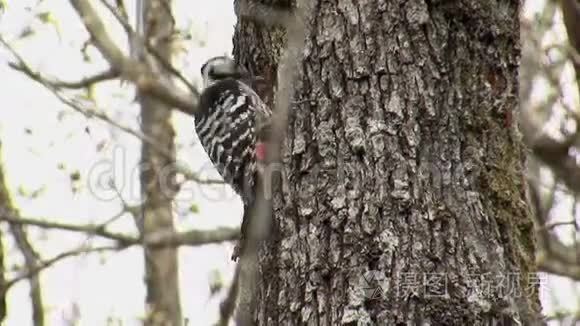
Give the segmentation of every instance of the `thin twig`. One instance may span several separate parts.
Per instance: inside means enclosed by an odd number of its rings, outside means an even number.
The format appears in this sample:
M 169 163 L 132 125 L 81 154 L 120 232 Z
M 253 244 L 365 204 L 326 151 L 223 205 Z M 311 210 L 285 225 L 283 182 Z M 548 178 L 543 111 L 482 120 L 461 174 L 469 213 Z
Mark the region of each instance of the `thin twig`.
M 577 222 L 573 221 L 563 221 L 561 222 L 556 222 L 548 223 L 543 227 L 547 230 L 552 230 L 558 227 L 563 226 L 575 226 Z
M 28 65 L 19 65 L 12 63 L 7 63 L 11 68 L 23 73 L 30 77 L 33 80 L 47 84 L 54 88 L 58 88 L 79 89 L 88 87 L 96 83 L 113 79 L 119 76 L 119 73 L 111 69 L 103 71 L 91 76 L 75 81 L 64 81 L 46 77 L 43 76 L 37 72 L 33 71 Z M 20 63 L 24 63 L 25 61 L 0 34 L 0 42 Z
M 146 48 L 161 65 L 164 69 L 176 76 L 189 90 L 193 94 L 196 96 L 199 96 L 199 92 L 196 87 L 175 68 L 175 67 L 162 57 L 160 53 L 148 42 L 145 43 Z
M 99 226 L 89 224 L 87 225 L 79 225 L 57 222 L 53 222 L 46 220 L 28 218 L 16 216 L 4 210 L 0 216 L 0 221 L 3 221 L 23 225 L 30 225 L 47 229 L 56 229 L 83 233 L 91 235 L 95 235 L 112 240 L 116 241 L 123 245 L 127 245 L 135 243 L 137 240 L 136 238 L 128 235 L 112 232 L 105 229 Z
M 41 76 L 40 74 L 31 70 L 25 70 L 22 66 L 16 65 L 12 63 L 7 63 L 11 68 L 26 74 L 32 79 L 36 81 L 42 81 L 42 82 L 50 85 L 55 88 L 80 89 L 89 87 L 97 83 L 113 79 L 119 76 L 119 74 L 112 70 L 107 70 L 88 77 L 86 77 L 76 81 L 63 81 Z
M 142 39 L 133 29 L 127 19 L 126 19 L 119 13 L 117 9 L 113 6 L 106 0 L 100 0 L 108 9 L 116 19 L 123 28 L 128 35 L 129 39 L 133 42 L 137 42 L 140 44 L 144 44 L 147 49 L 153 56 L 161 65 L 164 69 L 176 76 L 195 96 L 199 96 L 199 93 L 196 87 L 192 85 L 188 79 L 176 69 L 173 65 L 163 58 L 163 57 L 156 48 L 155 48 L 148 42 Z
M 89 253 L 108 251 L 117 251 L 124 248 L 116 246 L 106 246 L 90 248 L 87 248 L 83 247 L 73 250 L 61 253 L 57 255 L 50 259 L 39 262 L 33 269 L 29 269 L 24 273 L 6 282 L 2 290 L 6 291 L 12 286 L 18 282 L 25 279 L 30 278 L 45 269 L 51 266 L 59 261 L 67 258 Z
M 92 38 L 96 47 L 115 70 L 120 72 L 122 77 L 128 79 L 134 83 L 141 93 L 151 95 L 158 99 L 186 114 L 191 115 L 198 110 L 199 95 L 187 93 L 169 85 L 157 76 L 148 66 L 141 62 L 127 56 L 116 45 L 108 34 L 105 26 L 93 7 L 90 0 L 70 0 L 70 2 L 81 18 L 85 26 Z
M 134 37 L 135 34 L 131 26 L 126 17 L 125 17 L 111 4 L 106 0 L 101 0 L 101 2 L 109 11 L 121 25 L 130 38 Z

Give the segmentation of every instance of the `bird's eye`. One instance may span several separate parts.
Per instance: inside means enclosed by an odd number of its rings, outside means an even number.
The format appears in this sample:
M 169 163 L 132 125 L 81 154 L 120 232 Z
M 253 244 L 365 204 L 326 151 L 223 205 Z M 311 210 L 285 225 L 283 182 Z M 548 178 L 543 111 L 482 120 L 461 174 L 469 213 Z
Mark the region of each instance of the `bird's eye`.
M 211 66 L 210 68 L 209 66 L 208 75 L 213 76 L 215 73 L 215 67 Z

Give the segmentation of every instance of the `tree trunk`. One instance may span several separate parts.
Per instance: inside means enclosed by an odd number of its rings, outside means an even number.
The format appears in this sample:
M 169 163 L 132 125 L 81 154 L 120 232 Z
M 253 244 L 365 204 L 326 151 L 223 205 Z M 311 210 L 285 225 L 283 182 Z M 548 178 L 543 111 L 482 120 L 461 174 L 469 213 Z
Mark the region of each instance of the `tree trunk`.
M 538 280 L 535 275 L 533 227 L 525 197 L 523 145 L 517 135 L 514 116 L 518 105 L 519 23 L 519 1 L 466 0 L 458 1 L 400 0 L 380 1 L 317 0 L 315 17 L 309 29 L 303 58 L 298 58 L 301 73 L 294 83 L 296 89 L 283 154 L 289 191 L 277 195 L 284 199 L 274 201 L 274 238 L 260 253 L 259 277 L 254 318 L 257 324 L 307 325 L 464 325 L 503 322 L 511 326 L 513 318 L 531 326 L 539 313 Z M 257 74 L 274 77 L 283 44 L 284 33 L 240 18 L 234 35 L 234 57 Z
M 0 231 L 0 323 L 4 323 L 5 318 L 7 313 L 6 298 L 7 292 L 5 289 L 5 285 L 6 281 L 4 273 L 5 271 L 4 248 L 3 239 L 3 235 Z
M 145 141 L 142 146 L 141 169 L 141 185 L 144 198 L 142 223 L 138 223 L 144 237 L 154 234 L 174 233 L 172 202 L 175 194 L 174 174 L 175 160 L 174 131 L 170 121 L 171 111 L 161 103 L 150 97 L 140 94 L 139 99 L 141 106 L 142 130 L 144 134 L 149 135 L 168 152 L 172 154 L 171 157 L 161 154 Z M 182 319 L 180 305 L 177 248 L 172 247 L 162 248 L 146 247 L 144 251 L 145 257 L 145 280 L 147 291 L 146 303 L 147 307 L 147 325 L 177 326 L 181 325 Z M 171 55 L 170 37 L 174 30 L 174 23 L 170 10 L 171 1 L 163 0 L 144 1 L 148 4 L 146 10 L 145 31 L 146 37 L 164 59 L 169 62 Z M 157 69 L 159 75 L 164 75 L 163 69 Z

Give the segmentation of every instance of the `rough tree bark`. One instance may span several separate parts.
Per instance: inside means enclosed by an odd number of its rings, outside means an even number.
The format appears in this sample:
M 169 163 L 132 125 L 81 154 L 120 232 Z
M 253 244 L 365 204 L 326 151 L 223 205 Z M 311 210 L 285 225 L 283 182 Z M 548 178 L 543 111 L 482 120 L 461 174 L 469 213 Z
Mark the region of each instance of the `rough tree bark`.
M 152 234 L 169 234 L 175 232 L 173 217 L 172 200 L 175 194 L 174 174 L 175 160 L 174 131 L 170 121 L 171 111 L 167 108 L 163 108 L 164 104 L 146 95 L 139 94 L 138 98 L 141 105 L 142 132 L 154 139 L 171 153 L 173 157 L 168 157 L 154 150 L 150 144 L 144 142 L 142 146 L 141 169 L 141 181 L 142 193 L 144 197 L 143 216 L 144 221 L 138 221 L 139 226 L 143 228 L 141 233 L 145 238 Z M 160 248 L 146 247 L 144 251 L 145 259 L 145 280 L 147 291 L 146 301 L 148 314 L 147 319 L 147 325 L 165 325 L 176 326 L 181 325 L 182 321 L 179 290 L 177 247 Z M 146 1 L 145 16 L 145 36 L 163 58 L 169 62 L 171 55 L 171 36 L 174 31 L 174 22 L 170 9 L 171 1 L 165 0 L 152 0 Z M 161 77 L 164 73 L 161 69 L 157 69 Z
M 313 0 L 317 2 L 315 17 L 309 29 L 304 57 L 300 59 L 301 74 L 295 83 L 296 91 L 283 152 L 288 189 L 275 198 L 273 240 L 260 251 L 257 303 L 254 318 L 257 324 L 310 325 L 464 325 L 519 320 L 525 325 L 536 324 L 539 310 L 538 281 L 535 275 L 533 227 L 525 197 L 524 150 L 516 129 L 514 115 L 518 107 L 519 23 L 519 1 L 466 0 L 456 1 L 400 0 L 389 1 Z M 284 33 L 240 18 L 234 34 L 234 57 L 256 74 L 275 76 L 279 54 L 283 47 Z M 273 0 L 267 2 L 285 6 L 289 1 Z

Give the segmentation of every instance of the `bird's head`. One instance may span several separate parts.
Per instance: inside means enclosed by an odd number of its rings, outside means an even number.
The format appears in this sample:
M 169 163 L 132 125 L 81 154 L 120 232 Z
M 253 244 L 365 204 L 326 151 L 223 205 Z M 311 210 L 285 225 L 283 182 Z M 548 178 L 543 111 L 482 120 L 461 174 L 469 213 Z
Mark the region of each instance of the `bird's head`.
M 226 56 L 218 56 L 210 59 L 203 64 L 201 68 L 201 75 L 203 80 L 204 88 L 206 88 L 210 86 L 214 83 L 220 80 L 229 78 L 239 79 L 246 75 L 244 69 L 237 65 L 234 60 Z

